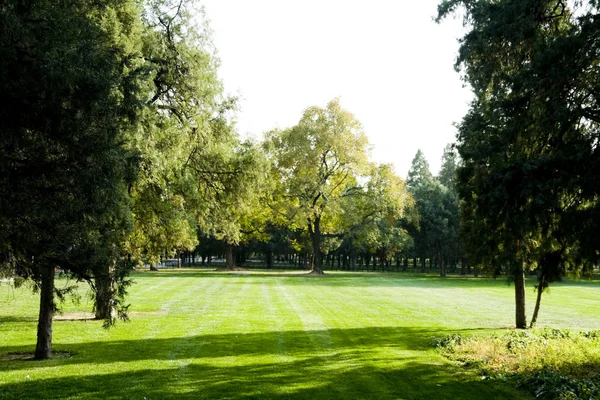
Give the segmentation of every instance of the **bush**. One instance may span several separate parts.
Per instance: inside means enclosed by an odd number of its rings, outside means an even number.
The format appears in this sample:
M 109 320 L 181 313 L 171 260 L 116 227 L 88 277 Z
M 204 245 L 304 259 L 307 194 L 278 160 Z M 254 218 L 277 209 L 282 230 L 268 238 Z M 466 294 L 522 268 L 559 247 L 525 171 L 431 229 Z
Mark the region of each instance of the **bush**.
M 544 370 L 531 377 L 522 378 L 522 386 L 528 389 L 536 398 L 552 400 L 589 400 L 598 399 L 599 391 L 597 384 L 593 381 L 588 379 L 573 379 L 549 370 Z
M 494 379 L 509 379 L 514 380 L 527 389 L 536 397 L 542 399 L 569 399 L 578 400 L 599 399 L 600 377 L 600 331 L 578 332 L 555 329 L 543 329 L 539 330 L 510 330 L 501 336 L 474 336 L 465 338 L 457 334 L 434 340 L 435 346 L 449 358 L 462 363 L 466 367 L 478 369 L 484 377 Z

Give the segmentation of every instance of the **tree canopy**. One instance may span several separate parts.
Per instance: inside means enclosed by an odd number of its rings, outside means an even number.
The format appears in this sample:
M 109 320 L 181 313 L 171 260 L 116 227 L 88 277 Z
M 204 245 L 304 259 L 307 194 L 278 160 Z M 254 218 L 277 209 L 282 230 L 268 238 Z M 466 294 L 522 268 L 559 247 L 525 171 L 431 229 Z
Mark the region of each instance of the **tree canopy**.
M 525 270 L 555 259 L 554 268 L 569 264 L 573 268 L 597 261 L 599 245 L 588 240 L 592 230 L 598 228 L 598 122 L 598 56 L 598 5 L 596 1 L 568 3 L 561 0 L 504 0 L 499 2 L 451 0 L 440 3 L 438 20 L 461 7 L 464 11 L 464 21 L 469 30 L 462 39 L 456 66 L 474 91 L 475 99 L 459 127 L 458 148 L 463 164 L 458 171 L 458 183 L 465 224 L 465 236 L 471 259 L 497 272 L 505 266 L 509 266 L 517 294 L 516 326 L 526 328 L 523 274 Z M 552 275 L 542 272 L 540 286 L 541 290 Z
M 342 109 L 338 100 L 334 99 L 325 108 L 315 107 L 308 108 L 296 126 L 282 131 L 276 130 L 268 133 L 265 146 L 270 155 L 277 184 L 271 199 L 272 209 L 286 220 L 293 220 L 296 227 L 306 227 L 311 239 L 314 271 L 320 274 L 322 235 L 342 237 L 343 233 L 372 221 L 386 211 L 394 219 L 398 219 L 403 213 L 409 197 L 402 180 L 396 177 L 390 166 L 377 167 L 369 161 L 369 145 L 361 124 L 352 114 Z

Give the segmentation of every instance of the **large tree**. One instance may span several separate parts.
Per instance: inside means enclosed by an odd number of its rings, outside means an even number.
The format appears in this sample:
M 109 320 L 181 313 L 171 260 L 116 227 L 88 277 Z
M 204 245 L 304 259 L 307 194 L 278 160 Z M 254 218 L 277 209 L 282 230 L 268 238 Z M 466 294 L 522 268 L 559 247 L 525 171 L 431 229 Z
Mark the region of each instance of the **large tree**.
M 35 358 L 50 358 L 52 339 L 52 318 L 56 308 L 55 297 L 65 293 L 54 286 L 54 270 L 59 267 L 78 278 L 89 279 L 97 273 L 99 266 L 116 263 L 120 254 L 120 245 L 130 229 L 130 203 L 127 188 L 134 178 L 135 153 L 123 146 L 135 122 L 139 103 L 139 81 L 135 73 L 140 63 L 139 34 L 140 30 L 139 9 L 135 3 L 117 1 L 97 2 L 82 0 L 66 2 L 44 1 L 12 1 L 0 3 L 0 89 L 4 97 L 0 108 L 0 247 L 5 255 L 2 260 L 18 275 L 33 279 L 41 295 Z
M 139 153 L 139 176 L 131 190 L 133 200 L 134 230 L 124 246 L 135 262 L 154 264 L 163 256 L 173 256 L 181 251 L 193 249 L 198 243 L 198 227 L 206 228 L 215 219 L 210 215 L 216 208 L 232 172 L 228 160 L 238 142 L 230 116 L 235 110 L 235 100 L 223 95 L 223 86 L 217 76 L 218 61 L 204 14 L 199 10 L 193 10 L 191 1 L 171 0 L 147 0 L 145 9 L 142 48 L 145 74 L 149 79 L 140 120 L 140 125 L 130 145 Z
M 469 31 L 462 39 L 457 65 L 474 91 L 475 99 L 459 127 L 458 148 L 463 163 L 458 172 L 459 193 L 463 203 L 465 238 L 472 259 L 496 272 L 507 267 L 515 284 L 516 324 L 521 329 L 527 327 L 524 271 L 540 265 L 539 293 L 559 274 L 557 269 L 567 264 L 576 269 L 598 260 L 599 244 L 589 239 L 590 232 L 599 227 L 599 174 L 598 126 L 600 122 L 598 61 L 600 57 L 598 1 L 586 1 L 571 3 L 561 0 L 510 0 L 494 1 L 447 0 L 439 5 L 439 19 L 462 6 Z M 576 13 L 569 7 L 574 4 L 580 7 Z
M 324 107 L 308 107 L 297 126 L 282 131 L 278 130 L 268 133 L 265 146 L 273 163 L 273 173 L 278 184 L 272 195 L 270 203 L 275 212 L 294 227 L 305 227 L 311 239 L 313 263 L 312 268 L 315 273 L 321 274 L 321 252 L 323 235 L 340 237 L 350 229 L 382 215 L 382 211 L 388 211 L 398 218 L 402 215 L 408 198 L 403 181 L 397 178 L 389 166 L 377 167 L 368 160 L 369 145 L 360 123 L 352 114 L 342 109 L 337 98 Z

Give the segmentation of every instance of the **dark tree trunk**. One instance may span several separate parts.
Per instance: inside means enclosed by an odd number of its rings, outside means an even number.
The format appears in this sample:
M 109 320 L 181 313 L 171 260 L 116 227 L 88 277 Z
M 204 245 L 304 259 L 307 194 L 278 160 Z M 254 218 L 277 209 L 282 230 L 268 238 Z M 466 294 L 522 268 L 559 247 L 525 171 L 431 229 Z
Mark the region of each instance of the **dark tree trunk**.
M 266 262 L 268 270 L 273 268 L 273 254 L 271 251 L 267 251 L 266 254 Z
M 233 245 L 228 243 L 226 245 L 226 268 L 229 269 L 233 269 L 234 267 L 233 249 Z
M 245 254 L 244 247 L 242 246 L 238 246 L 238 247 L 234 253 L 235 258 L 235 265 L 242 266 L 245 262 Z
M 309 220 L 309 231 L 312 239 L 313 257 L 312 273 L 322 275 L 324 273 L 321 267 L 321 257 L 320 246 L 321 240 L 320 221 L 320 217 L 316 217 L 312 223 Z
M 516 328 L 523 329 L 527 329 L 526 310 L 525 285 L 525 275 L 522 261 L 518 261 L 515 266 L 514 273 L 515 290 L 516 318 Z
M 445 277 L 446 275 L 446 264 L 444 260 L 442 259 L 441 258 L 440 271 L 440 275 L 441 277 Z
M 426 269 L 425 263 L 426 265 L 426 259 L 424 257 L 420 257 L 421 268 L 421 272 L 424 273 L 425 273 L 425 267 Z
M 115 313 L 114 303 L 115 305 L 114 279 L 115 267 L 114 262 L 110 265 L 106 265 L 95 278 L 96 291 L 95 296 L 95 303 L 94 307 L 95 313 L 95 319 L 100 320 L 113 320 Z
M 465 275 L 466 273 L 466 262 L 464 258 L 461 261 L 461 270 L 460 275 Z
M 403 266 L 403 271 L 406 272 L 407 272 L 409 263 L 407 256 L 406 258 L 405 256 Z
M 40 304 L 37 334 L 37 340 L 34 358 L 39 360 L 43 359 L 47 359 L 51 357 L 52 343 L 52 320 L 55 309 L 54 298 L 54 267 L 48 266 L 42 266 L 41 271 Z

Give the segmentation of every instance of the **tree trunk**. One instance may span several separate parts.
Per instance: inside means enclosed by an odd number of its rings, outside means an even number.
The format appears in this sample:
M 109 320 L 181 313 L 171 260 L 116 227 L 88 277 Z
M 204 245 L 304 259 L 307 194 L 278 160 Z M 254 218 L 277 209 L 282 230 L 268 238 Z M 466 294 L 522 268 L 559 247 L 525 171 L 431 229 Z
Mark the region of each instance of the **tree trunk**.
M 95 296 L 95 303 L 94 307 L 96 320 L 112 320 L 115 315 L 114 281 L 115 265 L 115 260 L 109 265 L 107 264 L 98 274 L 95 278 L 96 291 Z
M 52 341 L 52 320 L 55 309 L 54 298 L 54 267 L 48 266 L 42 266 L 41 271 L 40 304 L 37 334 L 37 340 L 34 358 L 39 360 L 43 359 L 47 359 L 51 357 Z
M 440 270 L 440 275 L 441 277 L 445 277 L 446 275 L 446 264 L 444 259 L 441 259 Z
M 228 269 L 232 269 L 234 268 L 233 249 L 233 245 L 228 243 L 226 245 L 226 268 Z
M 273 268 L 273 254 L 270 250 L 266 252 L 266 262 L 268 270 Z
M 545 286 L 545 280 L 543 276 L 542 278 L 538 284 L 537 288 L 537 292 L 536 303 L 535 305 L 533 314 L 530 325 L 530 328 L 532 328 L 536 325 L 540 307 L 541 303 L 542 294 Z
M 313 251 L 313 263 L 311 272 L 320 275 L 325 274 L 321 268 L 321 259 L 320 246 L 321 240 L 320 221 L 320 217 L 316 217 L 312 223 L 312 225 L 309 221 L 309 231 L 311 235 Z
M 523 265 L 522 261 L 518 261 L 515 266 L 514 275 L 515 285 L 516 323 L 516 328 L 523 329 L 527 328 L 526 312 L 525 283 L 525 277 Z

